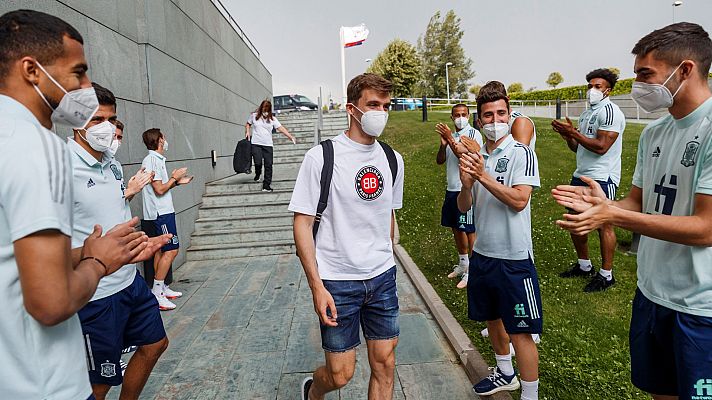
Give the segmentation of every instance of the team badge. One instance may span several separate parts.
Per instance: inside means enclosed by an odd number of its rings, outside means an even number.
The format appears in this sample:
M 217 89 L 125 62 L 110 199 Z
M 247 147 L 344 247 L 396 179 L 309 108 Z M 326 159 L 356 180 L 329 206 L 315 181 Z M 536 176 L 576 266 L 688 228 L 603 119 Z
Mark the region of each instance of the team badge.
M 497 162 L 495 169 L 495 172 L 500 173 L 506 172 L 509 160 L 510 159 L 504 158 L 500 158 Z
M 373 166 L 366 166 L 359 170 L 355 179 L 355 185 L 356 191 L 360 198 L 369 201 L 377 199 L 383 191 L 383 187 L 384 181 L 383 176 L 377 168 Z
M 681 164 L 686 167 L 694 166 L 695 160 L 696 153 L 699 148 L 699 142 L 695 141 L 691 141 L 687 143 L 687 144 L 681 160 Z
M 112 163 L 110 166 L 110 168 L 112 171 L 116 179 L 117 180 L 121 180 L 123 177 L 121 170 L 118 167 L 118 166 Z
M 106 362 L 101 364 L 101 376 L 109 378 L 112 377 L 116 376 L 116 366 L 114 363 L 110 363 Z

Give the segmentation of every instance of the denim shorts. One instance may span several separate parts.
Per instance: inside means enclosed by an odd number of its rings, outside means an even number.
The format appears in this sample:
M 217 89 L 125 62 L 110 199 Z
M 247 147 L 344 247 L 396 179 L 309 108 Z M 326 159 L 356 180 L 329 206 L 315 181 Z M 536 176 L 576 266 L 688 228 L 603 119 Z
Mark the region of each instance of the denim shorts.
M 397 338 L 399 334 L 399 308 L 396 284 L 396 267 L 394 266 L 376 277 L 366 280 L 323 280 L 325 287 L 333 298 L 337 311 L 337 327 L 332 327 L 321 324 L 322 348 L 328 352 L 345 352 L 360 345 L 359 326 L 363 330 L 363 334 L 366 340 L 384 340 Z

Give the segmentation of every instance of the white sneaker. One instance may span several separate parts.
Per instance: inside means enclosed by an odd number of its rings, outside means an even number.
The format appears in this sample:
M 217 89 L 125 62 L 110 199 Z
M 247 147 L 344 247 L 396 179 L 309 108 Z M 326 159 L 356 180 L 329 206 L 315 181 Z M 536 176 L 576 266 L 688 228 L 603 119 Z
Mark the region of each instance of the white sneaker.
M 467 269 L 467 266 L 459 265 L 455 265 L 453 271 L 446 276 L 451 279 L 458 277 L 465 273 Z
M 167 299 L 173 299 L 181 297 L 183 295 L 182 292 L 174 291 L 170 289 L 168 285 L 165 285 L 163 291 L 164 294 Z
M 155 295 L 158 301 L 159 307 L 159 309 L 162 311 L 172 310 L 176 308 L 176 305 L 166 298 L 164 294 L 156 295 L 154 292 L 154 297 Z
M 456 286 L 458 289 L 462 289 L 467 287 L 469 274 L 467 273 L 469 272 L 464 272 L 460 281 Z

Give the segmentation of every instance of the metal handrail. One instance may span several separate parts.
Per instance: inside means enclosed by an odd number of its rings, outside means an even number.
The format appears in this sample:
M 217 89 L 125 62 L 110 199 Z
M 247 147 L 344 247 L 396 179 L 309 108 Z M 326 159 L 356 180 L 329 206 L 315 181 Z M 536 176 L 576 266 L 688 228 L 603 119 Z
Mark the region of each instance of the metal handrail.
M 253 53 L 260 59 L 260 54 L 255 46 L 247 36 L 234 19 L 230 13 L 220 0 L 212 0 L 213 4 L 233 28 L 238 35 L 243 39 Z

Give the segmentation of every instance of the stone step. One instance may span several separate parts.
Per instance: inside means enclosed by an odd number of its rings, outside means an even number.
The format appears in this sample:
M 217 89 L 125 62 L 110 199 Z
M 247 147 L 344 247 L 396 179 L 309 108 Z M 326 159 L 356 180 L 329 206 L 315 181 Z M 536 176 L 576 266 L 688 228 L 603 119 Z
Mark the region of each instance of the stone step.
M 289 212 L 284 212 L 280 213 L 275 213 L 267 215 L 234 217 L 214 217 L 200 218 L 196 220 L 195 227 L 196 230 L 216 230 L 239 229 L 248 229 L 264 227 L 283 227 L 291 229 L 293 221 L 293 213 Z
M 275 203 L 289 202 L 291 198 L 293 189 L 287 188 L 288 189 L 275 190 L 272 192 L 264 192 L 260 191 L 235 194 L 207 194 L 203 196 L 202 208 L 217 207 L 241 207 L 247 205 L 269 205 Z
M 292 241 L 282 241 L 247 242 L 234 245 L 225 245 L 223 244 L 213 245 L 191 246 L 187 251 L 187 257 L 188 261 L 197 261 L 212 260 L 258 256 L 286 254 L 295 254 L 296 248 Z
M 294 131 L 305 132 L 312 131 L 316 127 L 317 121 L 306 121 L 304 122 L 292 122 L 283 124 L 290 132 Z M 346 120 L 342 121 L 326 121 L 322 123 L 322 130 L 329 130 L 346 129 L 348 125 Z
M 206 218 L 210 217 L 214 218 L 223 217 L 263 216 L 266 215 L 288 212 L 288 208 L 289 200 L 264 204 L 263 202 L 255 203 L 240 204 L 239 206 L 210 206 L 202 205 L 199 209 L 198 218 Z
M 212 184 L 206 185 L 206 195 L 225 194 L 244 194 L 246 193 L 260 191 L 262 187 L 262 182 L 257 182 L 252 181 L 236 184 L 224 184 L 216 185 Z M 295 183 L 294 179 L 281 178 L 273 180 L 271 186 L 275 191 L 288 189 L 292 190 Z
M 281 240 L 287 241 L 293 239 L 293 232 L 291 224 L 286 226 L 266 227 L 257 227 L 241 229 L 210 230 L 208 231 L 195 231 L 191 237 L 191 246 L 198 246 L 214 244 L 219 244 L 230 245 L 239 243 L 252 242 L 274 241 Z

